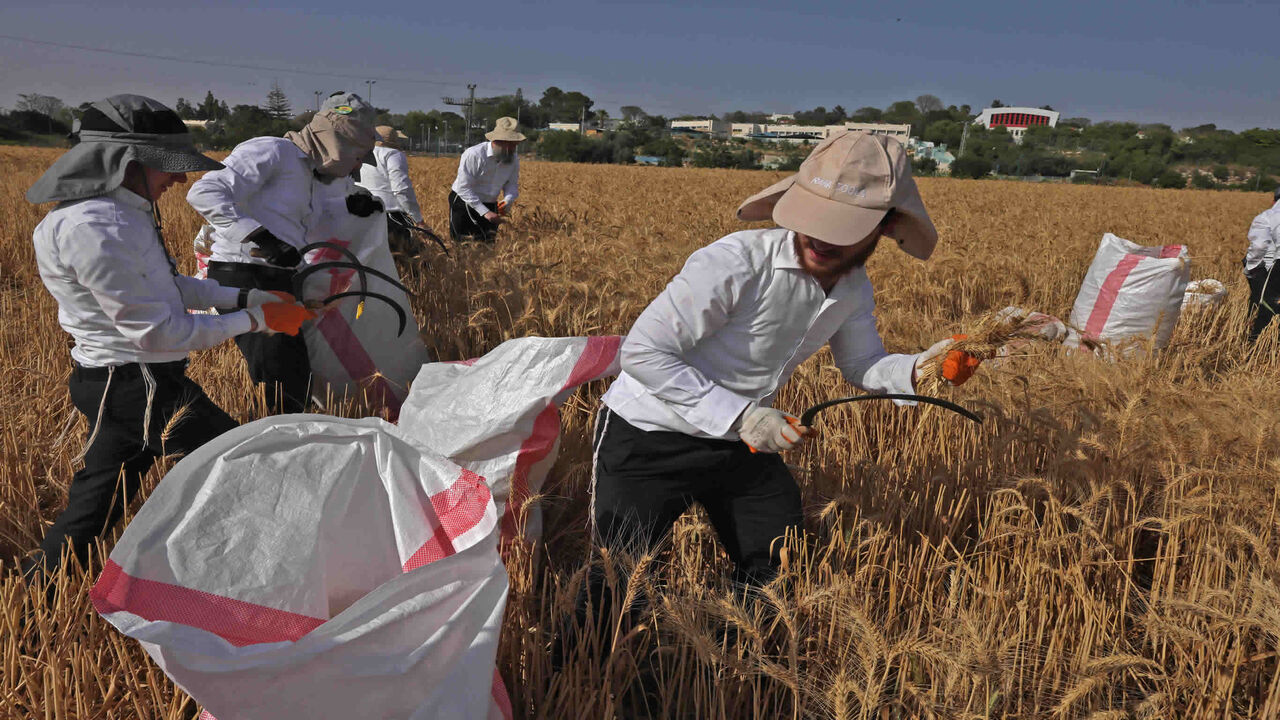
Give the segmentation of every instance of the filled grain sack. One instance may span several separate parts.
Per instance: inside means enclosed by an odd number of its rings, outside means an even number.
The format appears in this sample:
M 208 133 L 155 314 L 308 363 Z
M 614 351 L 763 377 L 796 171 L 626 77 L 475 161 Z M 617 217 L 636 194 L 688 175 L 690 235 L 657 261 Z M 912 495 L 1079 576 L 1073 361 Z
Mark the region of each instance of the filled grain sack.
M 1203 279 L 1192 281 L 1187 285 L 1182 302 L 1183 311 L 1193 308 L 1203 309 L 1219 307 L 1226 298 L 1227 290 L 1223 283 L 1215 279 Z
M 509 718 L 510 702 L 494 666 L 508 580 L 497 550 L 498 516 L 485 480 L 439 455 L 397 427 L 376 418 L 354 420 L 312 415 L 285 415 L 259 420 L 226 433 L 181 460 L 162 481 L 122 535 L 91 595 L 96 610 L 118 629 L 136 640 L 171 678 L 218 720 L 285 718 Z
M 417 441 L 486 479 L 502 518 L 502 538 L 537 537 L 541 531 L 541 511 L 535 506 L 522 513 L 526 500 L 539 493 L 558 452 L 560 432 L 559 407 L 579 385 L 618 373 L 621 336 L 560 338 L 524 338 L 509 340 L 479 359 L 455 363 L 435 363 L 422 366 L 401 411 L 399 426 Z
M 1069 320 L 1071 331 L 1067 340 L 1069 346 L 1094 346 L 1105 342 L 1116 343 L 1153 339 L 1155 347 L 1162 348 L 1168 344 L 1178 320 L 1190 272 L 1190 262 L 1186 245 L 1143 247 L 1107 232 L 1103 237 L 1075 301 Z

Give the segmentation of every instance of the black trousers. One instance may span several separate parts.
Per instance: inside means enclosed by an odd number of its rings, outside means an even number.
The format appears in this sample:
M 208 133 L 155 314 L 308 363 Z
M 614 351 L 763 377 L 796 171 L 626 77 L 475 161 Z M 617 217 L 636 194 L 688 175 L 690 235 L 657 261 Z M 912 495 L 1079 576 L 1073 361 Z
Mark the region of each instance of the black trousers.
M 735 567 L 735 580 L 748 583 L 766 583 L 776 574 L 782 537 L 790 529 L 799 530 L 803 521 L 799 489 L 779 454 L 752 454 L 743 442 L 697 438 L 677 432 L 655 432 L 638 429 L 605 407 L 597 425 L 594 512 L 597 542 L 609 548 L 640 552 L 652 549 L 666 537 L 676 519 L 695 502 L 701 503 Z
M 73 475 L 67 505 L 44 536 L 39 555 L 27 563 L 28 568 L 41 566 L 50 572 L 58 567 L 63 547 L 67 544 L 83 564 L 95 539 L 106 533 L 119 520 L 130 499 L 137 493 L 143 476 L 160 456 L 187 454 L 238 424 L 207 397 L 201 388 L 185 376 L 185 361 L 146 366 L 156 383 L 147 424 L 148 389 L 141 365 L 131 364 L 117 367 L 108 381 L 108 368 L 83 368 L 74 364 L 68 387 L 73 404 L 88 420 L 90 434 L 98 428 L 85 454 L 84 467 Z
M 245 333 L 236 337 L 235 342 L 245 358 L 249 375 L 254 383 L 265 384 L 268 407 L 272 414 L 305 412 L 310 394 L 311 372 L 306 345 L 302 334 L 291 336 L 285 334 Z M 291 269 L 272 267 L 254 264 L 211 261 L 208 267 L 208 277 L 230 287 L 293 292 Z
M 455 192 L 451 190 L 448 197 L 450 216 L 450 232 L 453 240 L 459 241 L 476 239 L 491 243 L 495 240 L 499 226 L 491 222 L 460 198 Z M 497 212 L 494 207 L 486 203 L 486 210 Z
M 1280 272 L 1268 272 L 1264 265 L 1259 265 L 1246 275 L 1250 289 L 1249 310 L 1253 318 L 1249 336 L 1250 342 L 1255 341 L 1276 315 L 1274 308 L 1280 308 Z

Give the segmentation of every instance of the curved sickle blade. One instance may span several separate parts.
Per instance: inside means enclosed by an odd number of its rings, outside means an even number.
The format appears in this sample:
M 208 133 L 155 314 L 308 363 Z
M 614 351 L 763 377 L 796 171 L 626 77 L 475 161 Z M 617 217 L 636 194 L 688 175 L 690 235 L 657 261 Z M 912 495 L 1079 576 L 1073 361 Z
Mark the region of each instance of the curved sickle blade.
M 397 280 L 373 268 L 368 267 L 357 262 L 330 261 L 309 265 L 294 275 L 295 288 L 300 290 L 305 279 L 316 272 L 331 269 L 350 269 L 367 273 L 379 278 L 392 285 L 408 295 L 414 294 Z
M 388 215 L 397 226 L 408 231 L 420 233 L 426 236 L 440 246 L 445 254 L 449 256 L 449 251 L 442 239 L 433 232 L 427 228 L 405 222 L 401 220 L 397 219 L 395 215 Z
M 407 315 L 405 310 L 397 303 L 387 296 L 378 293 L 366 291 L 346 291 L 329 296 L 322 301 L 325 304 L 349 297 L 373 298 L 382 301 L 396 311 L 399 321 L 399 329 L 396 337 L 403 335 L 407 325 Z
M 347 248 L 334 242 L 320 241 L 305 245 L 298 250 L 304 256 L 311 251 L 319 249 L 328 249 L 333 250 L 346 257 L 348 261 L 359 266 L 356 271 L 360 280 L 360 288 L 365 291 L 368 287 L 368 280 L 365 267 L 360 262 L 358 258 Z M 295 297 L 302 297 L 303 282 L 296 277 L 294 281 Z
M 934 397 L 910 394 L 869 394 L 838 398 L 820 403 L 811 407 L 804 412 L 800 419 L 800 425 L 809 427 L 819 412 L 830 407 L 844 403 L 871 400 L 904 400 L 927 404 L 935 405 L 959 414 L 977 423 L 982 423 L 982 418 L 975 413 L 957 404 Z

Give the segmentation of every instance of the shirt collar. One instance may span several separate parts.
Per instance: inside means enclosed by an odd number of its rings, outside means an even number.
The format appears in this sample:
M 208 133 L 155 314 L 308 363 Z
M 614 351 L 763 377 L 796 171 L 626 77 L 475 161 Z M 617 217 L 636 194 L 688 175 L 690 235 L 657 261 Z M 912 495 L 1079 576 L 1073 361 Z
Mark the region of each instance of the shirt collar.
M 131 191 L 121 186 L 114 189 L 106 194 L 106 196 L 128 206 L 147 213 L 151 213 L 151 202 Z
M 486 141 L 485 145 L 486 147 L 485 153 L 486 157 L 494 157 L 495 153 L 493 143 L 492 141 Z

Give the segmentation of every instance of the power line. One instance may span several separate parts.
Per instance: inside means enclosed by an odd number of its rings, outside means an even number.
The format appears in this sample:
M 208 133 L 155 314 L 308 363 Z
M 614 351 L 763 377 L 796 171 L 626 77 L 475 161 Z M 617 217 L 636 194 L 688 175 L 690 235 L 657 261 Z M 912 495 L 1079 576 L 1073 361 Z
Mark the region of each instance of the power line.
M 301 69 L 240 63 L 104 48 L 0 34 L 0 39 L 46 46 L 146 59 L 161 60 L 214 67 L 223 67 L 259 71 L 297 74 L 310 76 L 356 80 L 362 82 L 377 81 L 446 87 L 464 87 L 467 83 L 411 78 L 404 78 L 335 72 L 325 72 Z M 592 99 L 595 104 L 608 103 L 622 105 L 624 101 L 597 97 Z M 675 106 L 661 102 L 652 102 L 649 106 L 674 110 Z M 513 95 L 513 91 L 498 88 L 493 91 L 501 95 Z

